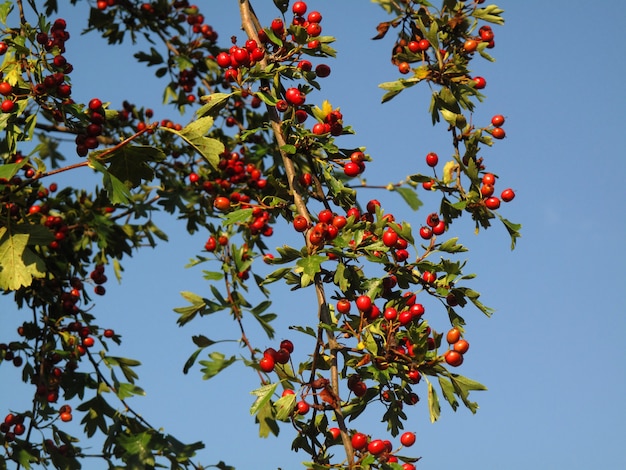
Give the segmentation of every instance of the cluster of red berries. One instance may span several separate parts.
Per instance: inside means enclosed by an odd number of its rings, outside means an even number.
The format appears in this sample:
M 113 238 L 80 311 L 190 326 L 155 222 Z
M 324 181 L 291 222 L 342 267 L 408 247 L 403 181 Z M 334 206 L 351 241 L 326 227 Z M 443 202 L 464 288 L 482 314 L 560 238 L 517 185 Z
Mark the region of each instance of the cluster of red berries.
M 495 191 L 496 176 L 491 173 L 485 173 L 482 178 L 482 184 L 480 190 L 485 205 L 488 209 L 495 210 L 500 207 L 501 200 L 505 202 L 509 202 L 515 198 L 515 192 L 510 188 L 504 189 L 501 193 L 499 198 L 493 195 Z
M 464 43 L 463 48 L 465 52 L 472 53 L 477 50 L 478 47 L 481 42 L 487 43 L 485 47 L 490 49 L 495 47 L 494 37 L 495 37 L 494 33 L 492 29 L 489 25 L 484 25 L 479 28 L 478 36 L 472 37 L 467 39 Z
M 399 458 L 392 454 L 393 450 L 392 444 L 389 440 L 377 439 L 370 439 L 365 433 L 357 432 L 351 436 L 351 444 L 355 451 L 363 452 L 367 452 L 377 457 L 380 462 L 391 463 L 399 463 Z M 411 447 L 416 441 L 416 435 L 412 432 L 406 432 L 401 435 L 400 440 L 401 444 L 405 447 Z M 406 462 L 401 466 L 403 470 L 415 470 L 416 466 L 409 462 Z
M 492 117 L 491 124 L 493 125 L 493 129 L 491 130 L 491 134 L 493 138 L 498 139 L 503 139 L 506 135 L 505 131 L 502 127 L 505 121 L 504 115 L 496 115 Z
M 19 353 L 19 346 L 15 343 L 5 344 L 7 343 L 0 343 L 0 352 L 2 361 L 11 361 L 15 367 L 21 367 L 23 363 L 23 358 L 15 352 Z
M 94 292 L 98 295 L 104 295 L 106 292 L 104 285 L 107 281 L 107 277 L 104 272 L 105 268 L 103 264 L 98 264 L 90 274 L 90 278 L 96 285 L 94 288 Z
M 239 75 L 239 70 L 242 66 L 248 68 L 261 61 L 265 56 L 265 52 L 264 48 L 260 46 L 256 40 L 252 39 L 248 39 L 243 47 L 235 45 L 231 46 L 229 50 L 219 53 L 215 58 L 217 64 L 225 70 L 224 77 L 226 81 L 236 81 Z
M 446 229 L 446 224 L 444 220 L 440 218 L 439 214 L 435 213 L 430 213 L 426 218 L 426 225 L 421 227 L 419 231 L 420 236 L 425 240 L 432 239 L 433 235 L 437 236 L 443 234 Z
M 47 94 L 58 97 L 66 102 L 70 102 L 71 87 L 67 80 L 66 75 L 70 74 L 73 70 L 72 66 L 65 58 L 62 54 L 65 52 L 65 44 L 71 35 L 66 30 L 67 25 L 65 19 L 56 19 L 52 26 L 49 33 L 39 32 L 36 37 L 36 41 L 43 46 L 46 51 L 59 51 L 59 53 L 54 55 L 51 62 L 51 67 L 55 72 L 45 77 L 42 82 L 35 85 L 33 89 L 33 93 L 39 96 Z M 62 122 L 63 118 L 62 114 L 58 110 L 52 114 L 55 119 Z
M 308 9 L 308 5 L 302 1 L 297 1 L 292 6 L 292 11 L 294 15 L 292 21 L 292 25 L 306 29 L 307 36 L 306 41 L 308 49 L 318 49 L 320 46 L 320 42 L 317 38 L 322 34 L 322 27 L 320 24 L 322 20 L 322 14 L 318 11 L 311 11 L 306 18 L 304 16 Z M 282 20 L 278 19 L 272 22 L 272 31 L 276 34 L 282 36 L 285 27 L 281 27 Z M 297 35 L 293 34 L 292 38 L 295 42 L 297 39 Z
M 287 364 L 294 349 L 293 343 L 289 340 L 282 340 L 278 350 L 270 347 L 265 350 L 262 357 L 259 362 L 259 366 L 262 371 L 268 373 L 273 371 L 276 364 Z
M 451 348 L 443 354 L 446 363 L 454 367 L 460 366 L 463 362 L 464 354 L 469 350 L 469 344 L 466 340 L 461 338 L 461 332 L 456 328 L 451 328 L 445 337 Z
M 4 435 L 5 440 L 8 442 L 14 441 L 16 436 L 22 435 L 26 430 L 24 423 L 25 416 L 22 414 L 17 414 L 9 413 L 4 420 L 0 425 L 0 430 Z
M 82 157 L 86 156 L 90 150 L 96 149 L 99 145 L 98 137 L 102 135 L 103 131 L 103 125 L 105 121 L 105 111 L 104 111 L 102 102 L 99 98 L 94 98 L 89 101 L 87 111 L 90 122 L 86 127 L 82 133 L 78 134 L 75 140 L 77 154 Z
M 351 153 L 350 158 L 348 162 L 344 163 L 343 168 L 344 174 L 348 177 L 352 178 L 359 175 L 365 171 L 365 162 L 366 158 L 364 153 L 361 151 L 356 151 Z

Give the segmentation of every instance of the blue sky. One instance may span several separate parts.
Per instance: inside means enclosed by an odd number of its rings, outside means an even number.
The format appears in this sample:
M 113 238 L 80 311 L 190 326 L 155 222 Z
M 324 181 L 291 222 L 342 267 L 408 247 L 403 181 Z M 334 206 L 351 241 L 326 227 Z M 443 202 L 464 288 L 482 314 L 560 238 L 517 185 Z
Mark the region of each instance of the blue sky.
M 489 320 L 473 309 L 464 312 L 471 349 L 458 372 L 486 384 L 490 390 L 472 396 L 481 404 L 476 416 L 464 409 L 455 413 L 443 403 L 441 421 L 429 424 L 423 388 L 423 403 L 411 411 L 407 429 L 417 432 L 418 440 L 412 451 L 423 458 L 418 468 L 457 469 L 626 469 L 626 456 L 623 452 L 626 378 L 624 336 L 626 329 L 625 287 L 626 187 L 621 179 L 626 172 L 625 154 L 621 140 L 625 111 L 622 6 L 618 1 L 589 2 L 496 1 L 505 11 L 506 25 L 495 29 L 495 64 L 477 60 L 476 71 L 487 79 L 486 99 L 474 116 L 475 122 L 487 122 L 493 114 L 505 114 L 507 138 L 484 152 L 486 163 L 500 177 L 499 188 L 513 187 L 518 197 L 500 211 L 507 219 L 524 224 L 517 249 L 511 253 L 507 233 L 499 224 L 475 237 L 470 224 L 462 222 L 452 228 L 472 250 L 467 255 L 469 271 L 479 274 L 472 286 L 497 313 Z M 197 368 L 182 376 L 182 365 L 194 348 L 189 337 L 200 332 L 214 339 L 236 335 L 233 323 L 226 319 L 205 318 L 178 329 L 172 308 L 184 305 L 179 291 L 208 292 L 199 269 L 183 268 L 202 246 L 207 235 L 191 236 L 177 232 L 176 224 L 161 218 L 171 241 L 126 261 L 123 286 L 110 281 L 95 311 L 102 326 L 110 326 L 123 335 L 124 345 L 113 353 L 142 360 L 139 372 L 148 397 L 133 399 L 133 404 L 154 423 L 183 440 L 204 440 L 207 445 L 201 459 L 206 465 L 222 460 L 239 468 L 295 468 L 307 456 L 289 452 L 292 431 L 285 425 L 279 439 L 259 440 L 248 410 L 253 398 L 248 392 L 258 386 L 254 376 L 236 365 L 209 382 L 202 381 Z M 412 89 L 382 106 L 378 84 L 399 77 L 387 56 L 392 40 L 371 41 L 377 22 L 387 19 L 380 8 L 363 0 L 328 2 L 309 0 L 310 8 L 322 11 L 324 34 L 337 36 L 338 59 L 329 62 L 333 73 L 324 83 L 324 96 L 341 109 L 345 119 L 358 133 L 340 144 L 365 146 L 374 159 L 365 175 L 371 184 L 398 181 L 407 174 L 427 171 L 422 158 L 431 150 L 447 152 L 446 129 L 430 125 L 427 90 Z M 101 46 L 96 36 L 79 37 L 82 9 L 67 8 L 63 14 L 73 35 L 67 45 L 67 58 L 76 68 L 72 76 L 75 99 L 87 101 L 95 95 L 119 107 L 123 99 L 157 108 L 156 118 L 176 117 L 176 111 L 155 106 L 162 94 L 153 73 L 133 65 L 130 48 Z M 298 356 L 298 337 L 286 327 L 316 313 L 313 293 L 277 294 L 273 310 L 288 318 L 278 326 L 277 339 L 294 339 Z M 217 12 L 204 14 L 218 31 L 221 45 L 227 46 L 230 35 L 240 35 L 235 2 L 222 2 Z M 437 200 L 423 197 L 425 208 L 414 214 L 396 196 L 371 192 L 399 217 L 419 226 L 426 214 L 436 209 Z M 7 298 L 1 298 L 0 332 L 14 331 L 21 319 Z M 25 389 L 4 387 L 2 397 L 3 408 L 18 408 Z M 373 416 L 358 424 L 359 430 L 384 439 L 385 427 Z M 274 17 L 269 0 L 254 3 L 265 22 Z M 7 366 L 0 368 L 2 384 L 17 376 Z M 267 244 L 283 244 L 277 233 Z

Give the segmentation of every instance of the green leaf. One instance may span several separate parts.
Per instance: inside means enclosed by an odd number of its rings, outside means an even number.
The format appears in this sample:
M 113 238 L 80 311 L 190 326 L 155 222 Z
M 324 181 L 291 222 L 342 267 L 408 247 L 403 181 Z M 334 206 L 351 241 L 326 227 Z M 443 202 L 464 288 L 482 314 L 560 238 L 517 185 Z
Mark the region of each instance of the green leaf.
M 148 163 L 153 162 L 159 162 L 165 159 L 165 154 L 159 149 L 148 146 L 142 146 L 126 145 L 115 151 L 106 157 L 106 161 L 110 163 L 108 167 L 108 172 L 113 175 L 129 187 L 134 188 L 140 185 L 142 181 L 151 181 L 154 177 L 154 172 Z M 98 154 L 94 152 L 89 158 L 97 158 Z
M 283 396 L 274 403 L 274 408 L 276 412 L 276 419 L 282 421 L 286 421 L 293 413 L 296 403 L 297 398 L 295 394 L 288 394 Z
M 145 396 L 146 394 L 144 390 L 140 387 L 136 385 L 127 383 L 120 383 L 117 388 L 117 396 L 121 399 L 125 399 L 135 395 Z
M 394 187 L 393 190 L 399 193 L 412 210 L 417 211 L 423 204 L 418 197 L 416 191 L 411 188 L 405 187 Z
M 298 273 L 302 273 L 301 282 L 301 287 L 305 287 L 313 282 L 315 275 L 320 272 L 322 263 L 328 260 L 328 256 L 314 255 L 309 256 L 299 259 L 296 263 L 297 267 L 293 270 Z
M 103 174 L 103 183 L 109 199 L 112 204 L 129 204 L 131 196 L 129 188 L 116 177 L 110 174 L 104 165 L 103 165 L 98 161 L 94 159 L 88 159 L 89 166 Z
M 253 395 L 257 397 L 252 405 L 250 409 L 250 414 L 255 415 L 259 410 L 262 407 L 271 400 L 271 398 L 275 391 L 278 385 L 278 383 L 262 385 L 261 387 L 250 392 Z
M 150 54 L 143 52 L 134 53 L 134 57 L 140 62 L 147 62 L 147 65 L 150 66 L 157 65 L 163 63 L 163 58 L 155 48 L 151 46 Z
M 440 416 L 440 407 L 438 397 L 434 387 L 431 382 L 426 379 L 428 386 L 428 401 L 430 420 L 432 424 L 437 421 Z
M 520 238 L 521 236 L 520 232 L 522 225 L 513 223 L 508 220 L 497 214 L 498 217 L 504 225 L 508 232 L 511 238 L 511 250 L 515 250 L 517 238 Z
M 192 340 L 197 346 L 201 348 L 205 348 L 210 346 L 216 343 L 216 342 L 203 335 L 194 335 L 193 337 L 192 335 Z
M 459 237 L 455 237 L 447 240 L 437 247 L 439 251 L 451 253 L 456 253 L 469 251 L 463 245 L 457 244 L 458 238 Z
M 31 285 L 33 278 L 40 278 L 45 276 L 46 267 L 42 259 L 37 256 L 34 252 L 27 247 L 29 243 L 30 233 L 11 233 L 10 229 L 6 227 L 0 227 L 0 289 L 6 291 L 19 289 L 21 287 Z M 23 226 L 22 230 L 28 226 Z
M 204 116 L 192 122 L 179 131 L 165 127 L 161 127 L 160 129 L 177 135 L 184 140 L 197 152 L 205 158 L 212 168 L 216 169 L 219 162 L 219 155 L 223 152 L 225 148 L 223 143 L 216 139 L 206 137 L 206 135 L 213 124 L 213 118 L 210 116 Z
M 211 93 L 213 94 L 202 96 L 201 101 L 206 103 L 196 112 L 196 116 L 203 117 L 208 115 L 214 117 L 218 115 L 220 110 L 224 108 L 228 102 L 228 101 L 233 95 L 233 93 L 226 94 L 224 93 Z
M 458 409 L 459 404 L 454 395 L 455 391 L 454 387 L 451 382 L 447 379 L 443 377 L 439 376 L 438 378 L 441 389 L 444 397 L 455 411 Z
M 230 212 L 224 216 L 224 225 L 228 226 L 231 225 L 248 221 L 251 217 L 253 212 L 253 208 L 247 208 L 245 209 L 240 209 Z
M 474 10 L 472 14 L 475 18 L 485 20 L 483 21 L 494 23 L 499 25 L 503 25 L 505 21 L 500 15 L 505 11 L 494 5 L 489 5 L 484 8 L 479 8 Z
M 207 380 L 213 377 L 223 370 L 227 367 L 233 364 L 237 360 L 235 356 L 231 356 L 230 358 L 226 359 L 224 354 L 217 352 L 213 352 L 209 354 L 210 360 L 203 360 L 198 363 L 205 367 L 200 370 L 203 372 L 203 379 Z
M 0 21 L 1 23 L 6 25 L 6 21 L 8 16 L 13 9 L 14 3 L 13 1 L 7 1 L 0 5 Z

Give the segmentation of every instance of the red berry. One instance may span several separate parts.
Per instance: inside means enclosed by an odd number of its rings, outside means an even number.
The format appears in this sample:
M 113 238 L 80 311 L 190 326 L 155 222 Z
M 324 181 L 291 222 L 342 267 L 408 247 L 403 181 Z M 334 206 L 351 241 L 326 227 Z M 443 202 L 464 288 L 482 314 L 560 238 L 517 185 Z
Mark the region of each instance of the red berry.
M 316 66 L 315 71 L 316 75 L 320 78 L 325 78 L 329 76 L 331 72 L 331 68 L 328 65 L 324 64 L 320 64 Z
M 282 340 L 280 344 L 280 348 L 283 349 L 287 350 L 290 354 L 294 351 L 294 347 L 293 343 L 289 340 Z
M 487 198 L 484 202 L 486 207 L 492 210 L 497 210 L 500 206 L 500 199 L 492 196 L 492 197 Z
M 9 99 L 5 99 L 0 106 L 3 113 L 12 113 L 15 108 L 15 104 L 13 100 Z
M 299 401 L 296 405 L 297 414 L 304 415 L 308 413 L 310 409 L 310 405 L 304 401 Z
M 296 215 L 294 219 L 293 223 L 295 230 L 299 232 L 303 232 L 308 228 L 309 224 L 307 220 L 304 216 L 300 215 Z
M 497 127 L 492 130 L 492 137 L 496 139 L 501 139 L 505 138 L 506 134 L 506 133 L 504 129 L 500 127 Z
M 486 87 L 486 80 L 482 77 L 479 76 L 474 78 L 475 88 L 478 89 L 482 89 Z
M 514 199 L 515 195 L 514 191 L 510 188 L 503 190 L 501 194 L 501 198 L 504 202 L 508 202 Z
M 227 68 L 231 66 L 231 60 L 230 55 L 226 52 L 222 52 L 217 55 L 216 60 L 219 66 L 223 68 Z
M 295 87 L 291 87 L 286 90 L 285 95 L 286 100 L 292 105 L 296 106 L 300 106 L 305 103 L 306 95 L 302 91 Z
M 325 210 L 320 211 L 318 215 L 318 220 L 320 223 L 324 223 L 328 224 L 332 223 L 332 222 L 334 215 L 331 210 L 327 209 L 323 209 Z
M 260 367 L 262 371 L 269 373 L 269 372 L 273 371 L 275 364 L 275 362 L 272 356 L 268 355 L 264 355 L 264 356 L 259 362 L 259 367 Z
M 294 3 L 292 7 L 292 11 L 295 15 L 302 16 L 306 13 L 307 9 L 307 4 L 303 1 L 298 1 Z
M 426 161 L 427 165 L 431 167 L 435 167 L 438 163 L 438 155 L 435 153 L 433 152 L 429 152 L 426 157 Z
M 416 437 L 415 433 L 411 432 L 406 432 L 404 433 L 403 433 L 400 439 L 401 444 L 406 447 L 409 447 L 413 445 L 416 441 Z
M 366 295 L 362 295 L 357 298 L 355 303 L 360 312 L 365 312 L 369 311 L 372 307 L 372 301 L 370 297 Z
M 5 96 L 9 95 L 12 93 L 13 89 L 12 85 L 7 82 L 0 82 L 0 94 L 1 94 Z
M 462 354 L 454 350 L 448 350 L 444 355 L 445 362 L 454 367 L 456 367 L 460 366 L 463 362 L 463 358 Z
M 376 440 L 373 440 L 369 443 L 367 448 L 370 453 L 374 455 L 378 455 L 385 451 L 386 450 L 386 446 L 383 440 L 379 439 L 374 439 Z
M 433 234 L 432 229 L 428 227 L 424 226 L 422 226 L 419 231 L 421 238 L 427 240 L 431 238 L 432 238 Z
M 309 23 L 320 23 L 322 19 L 322 16 L 320 12 L 317 11 L 313 11 L 308 14 L 307 19 Z
M 354 177 L 358 176 L 361 172 L 361 168 L 358 164 L 351 162 L 349 162 L 344 165 L 344 174 L 349 177 Z
M 367 446 L 368 442 L 368 438 L 365 434 L 357 432 L 353 435 L 351 439 L 352 447 L 356 450 L 361 450 L 365 448 Z
M 469 40 L 466 40 L 463 47 L 466 52 L 473 52 L 477 49 L 478 43 L 476 40 L 472 39 L 467 39 Z
M 491 121 L 492 125 L 496 127 L 500 127 L 504 124 L 505 120 L 505 119 L 503 115 L 497 115 L 493 116 Z
M 389 228 L 383 233 L 382 240 L 384 245 L 388 247 L 394 247 L 398 240 L 398 235 L 393 229 Z
M 215 199 L 213 204 L 216 209 L 222 211 L 229 209 L 230 205 L 230 200 L 226 197 L 220 196 Z
M 461 339 L 455 343 L 454 342 L 453 350 L 461 354 L 465 354 L 468 350 L 469 348 L 469 344 L 466 340 L 462 339 Z
M 482 179 L 482 183 L 486 185 L 494 185 L 495 183 L 495 175 L 494 175 L 491 173 L 487 173 L 483 175 Z
M 390 321 L 392 321 L 396 319 L 398 315 L 397 311 L 395 308 L 391 307 L 387 307 L 384 312 L 383 314 L 384 318 Z
M 337 303 L 336 307 L 337 311 L 343 314 L 348 314 L 351 308 L 351 304 L 349 300 L 345 299 L 340 299 Z
M 448 331 L 448 332 L 446 336 L 446 339 L 449 344 L 453 344 L 460 340 L 460 332 L 457 328 L 453 328 Z
M 430 47 L 430 42 L 426 39 L 423 39 L 418 42 L 419 50 L 424 51 L 428 50 Z

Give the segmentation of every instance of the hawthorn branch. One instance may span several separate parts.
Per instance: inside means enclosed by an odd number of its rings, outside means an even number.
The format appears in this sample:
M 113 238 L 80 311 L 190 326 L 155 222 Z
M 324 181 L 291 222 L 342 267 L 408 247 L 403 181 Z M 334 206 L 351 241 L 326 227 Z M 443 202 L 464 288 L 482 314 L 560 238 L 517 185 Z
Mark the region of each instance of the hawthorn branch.
M 311 222 L 311 217 L 304 196 L 305 192 L 298 180 L 294 163 L 288 154 L 282 149 L 287 143 L 281 124 L 281 120 L 275 107 L 267 106 L 269 121 L 279 149 L 289 186 L 297 212 Z M 250 39 L 254 39 L 260 44 L 259 36 L 260 24 L 256 15 L 253 10 L 249 0 L 240 0 L 240 12 L 242 20 L 242 27 Z M 327 332 L 328 343 L 331 360 L 331 387 L 336 397 L 340 397 L 339 388 L 339 375 L 337 361 L 337 354 L 340 348 L 332 332 Z M 349 469 L 354 468 L 354 452 L 339 403 L 338 403 L 334 411 L 340 430 L 343 445 L 346 453 Z M 318 317 L 321 324 L 332 324 L 328 305 L 322 280 L 318 274 L 314 282 L 319 309 Z M 306 236 L 306 245 L 310 253 L 316 249 Z M 269 65 L 264 57 L 260 62 L 261 67 L 265 68 Z M 268 80 L 263 80 L 262 85 L 269 87 Z M 318 326 L 318 331 L 321 331 L 321 326 Z M 320 347 L 316 343 L 316 350 Z

